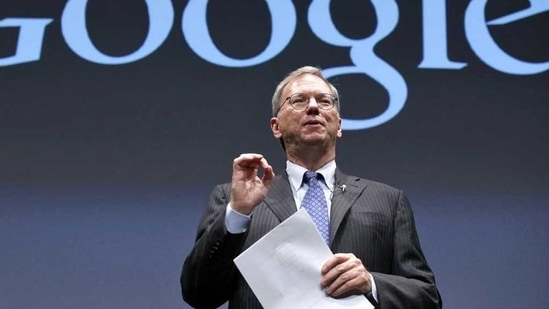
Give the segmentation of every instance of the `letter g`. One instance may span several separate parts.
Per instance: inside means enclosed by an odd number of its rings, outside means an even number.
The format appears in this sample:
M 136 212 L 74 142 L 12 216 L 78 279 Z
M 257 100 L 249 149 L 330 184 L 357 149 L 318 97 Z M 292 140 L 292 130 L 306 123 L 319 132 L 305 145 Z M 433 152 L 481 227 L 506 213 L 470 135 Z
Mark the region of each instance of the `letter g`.
M 45 29 L 46 26 L 53 21 L 53 19 L 39 18 L 7 18 L 0 20 L 0 28 L 9 27 L 20 27 L 19 34 L 15 55 L 4 58 L 0 58 L 0 66 L 7 66 L 40 60 L 40 58 Z
M 404 106 L 407 96 L 407 86 L 403 78 L 398 71 L 377 56 L 374 52 L 376 44 L 391 33 L 397 25 L 399 17 L 398 6 L 394 0 L 372 0 L 377 16 L 378 24 L 375 32 L 369 38 L 355 40 L 344 37 L 336 28 L 330 14 L 330 0 L 314 0 L 309 7 L 308 18 L 311 28 L 317 37 L 329 44 L 345 47 L 350 47 L 350 58 L 355 66 L 348 66 L 325 69 L 324 73 L 327 78 L 339 75 L 363 73 L 376 81 L 386 89 L 389 95 L 389 103 L 387 109 L 381 114 L 369 119 L 342 119 L 342 130 L 359 130 L 371 128 L 388 122 L 398 114 Z

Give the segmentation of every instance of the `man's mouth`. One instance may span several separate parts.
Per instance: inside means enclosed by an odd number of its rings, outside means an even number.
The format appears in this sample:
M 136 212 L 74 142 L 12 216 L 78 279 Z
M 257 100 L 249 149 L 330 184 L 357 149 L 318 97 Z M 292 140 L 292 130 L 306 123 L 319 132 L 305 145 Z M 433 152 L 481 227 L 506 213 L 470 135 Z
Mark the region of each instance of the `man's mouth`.
M 304 126 L 313 125 L 321 125 L 323 124 L 319 121 L 306 121 L 304 124 Z

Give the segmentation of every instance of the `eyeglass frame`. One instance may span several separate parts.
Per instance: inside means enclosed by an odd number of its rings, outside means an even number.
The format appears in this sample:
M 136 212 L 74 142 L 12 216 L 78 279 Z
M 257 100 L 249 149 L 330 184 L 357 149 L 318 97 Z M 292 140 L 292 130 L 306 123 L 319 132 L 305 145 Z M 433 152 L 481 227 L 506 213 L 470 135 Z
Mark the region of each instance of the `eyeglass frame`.
M 309 105 L 311 101 L 311 98 L 314 98 L 317 105 L 320 110 L 327 111 L 332 109 L 337 106 L 337 102 L 340 101 L 338 97 L 330 93 L 319 93 L 312 95 L 308 95 L 308 96 L 303 93 L 299 92 L 296 92 L 285 98 L 283 102 L 279 106 L 276 114 L 278 114 L 286 102 L 295 110 L 298 111 L 306 110 Z M 296 108 L 291 102 L 291 98 L 296 96 L 297 95 L 302 95 L 306 97 L 306 103 L 303 108 Z M 331 97 L 332 101 L 332 103 L 329 107 L 325 108 L 318 102 L 317 97 L 322 95 Z

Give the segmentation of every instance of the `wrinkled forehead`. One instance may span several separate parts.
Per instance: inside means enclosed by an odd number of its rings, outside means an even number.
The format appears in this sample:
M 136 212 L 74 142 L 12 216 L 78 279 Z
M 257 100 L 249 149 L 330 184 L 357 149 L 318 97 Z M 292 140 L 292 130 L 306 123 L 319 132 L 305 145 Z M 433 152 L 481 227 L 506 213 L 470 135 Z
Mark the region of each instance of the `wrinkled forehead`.
M 321 78 L 315 75 L 310 74 L 306 74 L 297 77 L 289 82 L 284 88 L 282 93 L 282 97 L 286 97 L 292 94 L 297 93 L 309 94 L 326 93 L 332 93 L 331 89 L 327 83 Z

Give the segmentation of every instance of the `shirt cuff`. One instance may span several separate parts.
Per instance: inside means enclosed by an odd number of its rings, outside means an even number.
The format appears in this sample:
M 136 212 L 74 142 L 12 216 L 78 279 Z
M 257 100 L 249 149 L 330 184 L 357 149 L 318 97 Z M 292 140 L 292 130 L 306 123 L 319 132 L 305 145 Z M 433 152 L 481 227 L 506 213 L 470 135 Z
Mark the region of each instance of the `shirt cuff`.
M 248 228 L 251 219 L 251 215 L 245 215 L 233 210 L 229 202 L 226 208 L 225 223 L 226 228 L 228 232 L 234 234 L 238 234 L 246 232 Z

